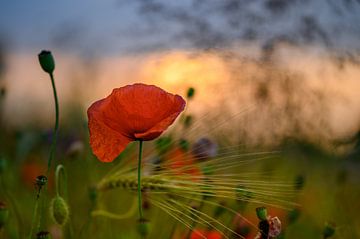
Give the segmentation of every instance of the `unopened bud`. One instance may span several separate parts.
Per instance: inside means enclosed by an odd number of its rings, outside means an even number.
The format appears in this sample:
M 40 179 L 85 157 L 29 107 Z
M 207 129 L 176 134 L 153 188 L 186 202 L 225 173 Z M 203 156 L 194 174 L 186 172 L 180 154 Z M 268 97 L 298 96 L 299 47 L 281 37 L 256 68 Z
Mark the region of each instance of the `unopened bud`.
M 189 99 L 193 98 L 193 97 L 195 93 L 195 89 L 192 87 L 190 87 L 187 92 L 187 98 Z
M 259 219 L 260 220 L 267 220 L 267 209 L 264 207 L 258 207 L 257 209 L 256 207 L 256 212 L 257 216 Z
M 55 222 L 59 225 L 61 226 L 65 225 L 69 217 L 69 210 L 68 206 L 66 202 L 62 197 L 58 196 L 56 196 L 56 197 L 52 199 L 50 207 L 50 214 Z
M 50 74 L 52 74 L 55 68 L 55 62 L 53 57 L 50 51 L 42 50 L 40 54 L 38 54 L 38 56 L 39 62 L 41 66 L 44 71 Z
M 137 229 L 139 233 L 142 237 L 146 237 L 149 233 L 150 228 L 149 227 L 149 221 L 143 218 L 141 219 L 139 219 L 137 227 Z

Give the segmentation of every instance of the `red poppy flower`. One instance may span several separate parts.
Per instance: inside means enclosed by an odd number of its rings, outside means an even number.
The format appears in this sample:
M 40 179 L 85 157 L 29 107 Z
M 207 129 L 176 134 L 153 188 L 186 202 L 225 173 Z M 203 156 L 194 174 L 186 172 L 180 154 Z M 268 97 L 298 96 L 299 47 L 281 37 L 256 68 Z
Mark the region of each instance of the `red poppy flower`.
M 139 84 L 129 85 L 116 89 L 107 97 L 92 104 L 87 111 L 89 120 L 90 142 L 93 152 L 97 156 L 100 161 L 107 162 L 113 161 L 126 147 L 131 141 L 140 140 L 148 141 L 157 137 L 173 123 L 177 117 L 184 109 L 186 103 L 181 96 L 171 94 L 158 87 L 151 85 Z

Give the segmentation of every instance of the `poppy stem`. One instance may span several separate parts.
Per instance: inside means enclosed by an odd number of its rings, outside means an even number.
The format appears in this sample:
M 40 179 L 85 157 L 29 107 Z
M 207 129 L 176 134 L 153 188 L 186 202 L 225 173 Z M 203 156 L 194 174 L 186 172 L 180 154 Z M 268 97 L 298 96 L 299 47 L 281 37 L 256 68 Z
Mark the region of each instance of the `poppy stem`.
M 53 91 L 54 98 L 55 104 L 55 122 L 53 138 L 48 161 L 47 176 L 49 176 L 49 174 L 51 166 L 51 162 L 54 156 L 57 139 L 58 135 L 59 119 L 59 106 L 57 94 L 54 77 L 52 73 L 49 73 L 51 80 Z
M 143 142 L 141 139 L 139 142 L 139 150 L 138 167 L 138 203 L 139 213 L 140 219 L 143 219 L 142 202 L 141 182 L 141 166 L 142 154 Z
M 67 199 L 67 175 L 65 169 L 65 167 L 61 164 L 60 164 L 56 167 L 55 178 L 56 192 L 57 196 L 60 196 L 60 188 L 61 190 L 60 183 L 60 177 L 62 173 L 63 179 L 63 184 L 64 182 L 62 189 L 62 193 L 64 198 Z

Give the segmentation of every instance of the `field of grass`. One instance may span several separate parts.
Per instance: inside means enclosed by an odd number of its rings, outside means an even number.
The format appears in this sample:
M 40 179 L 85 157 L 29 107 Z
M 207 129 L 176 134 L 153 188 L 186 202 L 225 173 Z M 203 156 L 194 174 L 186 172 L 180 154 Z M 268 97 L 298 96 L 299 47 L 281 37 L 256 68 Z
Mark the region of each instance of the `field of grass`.
M 75 109 L 72 114 L 60 118 L 59 131 L 37 127 L 30 127 L 17 130 L 1 124 L 0 133 L 0 238 L 161 238 L 256 238 L 289 238 L 293 239 L 314 238 L 360 238 L 359 200 L 360 196 L 359 177 L 359 155 L 355 153 L 350 157 L 334 153 L 331 149 L 302 139 L 289 138 L 270 147 L 263 145 L 249 146 L 233 140 L 234 134 L 227 136 L 223 128 L 231 129 L 233 124 L 247 113 L 238 115 L 230 121 L 219 116 L 203 130 L 201 116 L 193 115 L 186 109 L 174 124 L 160 136 L 143 142 L 141 173 L 142 177 L 141 186 L 138 187 L 138 173 L 139 141 L 133 142 L 112 162 L 106 164 L 93 154 L 95 147 L 89 143 L 88 118 L 82 116 L 85 109 Z M 277 235 L 267 237 L 263 235 L 276 216 L 281 222 L 281 233 L 269 230 Z M 190 89 L 185 93 L 188 104 L 196 95 L 196 89 Z M 258 212 L 261 207 L 266 207 L 267 215 L 261 217 Z

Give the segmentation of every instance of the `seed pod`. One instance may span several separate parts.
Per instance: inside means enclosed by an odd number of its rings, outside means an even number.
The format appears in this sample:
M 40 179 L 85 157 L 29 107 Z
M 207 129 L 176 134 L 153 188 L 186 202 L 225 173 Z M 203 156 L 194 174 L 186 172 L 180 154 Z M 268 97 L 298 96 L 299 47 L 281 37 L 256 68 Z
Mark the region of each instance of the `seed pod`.
M 139 219 L 137 227 L 137 229 L 140 235 L 144 238 L 149 234 L 149 221 L 143 218 L 141 219 Z
M 52 74 L 55 68 L 55 62 L 53 57 L 50 51 L 43 50 L 38 56 L 39 62 L 41 66 L 44 71 L 50 74 Z
M 51 215 L 53 219 L 58 225 L 63 226 L 65 225 L 69 217 L 69 210 L 68 206 L 66 202 L 62 197 L 58 196 L 56 196 L 56 197 L 52 199 L 50 207 L 50 215 Z
M 257 216 L 259 219 L 260 220 L 267 220 L 267 209 L 264 207 L 258 207 L 257 209 L 256 207 L 256 212 Z
M 0 202 L 0 229 L 5 225 L 8 219 L 9 215 L 9 211 L 5 204 L 6 203 Z
M 195 93 L 195 89 L 193 87 L 189 87 L 191 88 L 188 88 L 187 94 L 187 98 L 189 99 L 193 98 L 193 97 Z

